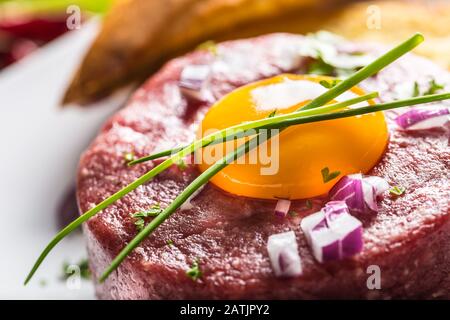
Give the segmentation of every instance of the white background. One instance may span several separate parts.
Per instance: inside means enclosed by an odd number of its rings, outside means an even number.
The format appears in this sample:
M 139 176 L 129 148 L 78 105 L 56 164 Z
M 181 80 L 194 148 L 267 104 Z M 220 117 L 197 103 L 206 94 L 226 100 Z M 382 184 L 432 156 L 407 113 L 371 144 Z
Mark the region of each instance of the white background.
M 62 241 L 43 264 L 29 285 L 25 288 L 22 283 L 37 256 L 47 243 L 58 230 L 57 219 L 57 207 L 69 188 L 74 184 L 76 169 L 80 154 L 86 148 L 106 117 L 114 111 L 124 100 L 124 94 L 120 94 L 109 100 L 87 108 L 72 107 L 62 109 L 59 104 L 64 91 L 84 52 L 97 32 L 98 22 L 90 22 L 77 31 L 72 32 L 53 42 L 24 60 L 0 73 L 0 255 L 0 299 L 94 299 L 92 284 L 88 281 L 82 281 L 80 289 L 70 290 L 65 282 L 60 279 L 64 261 L 75 263 L 86 256 L 83 240 L 80 232 Z M 47 284 L 41 285 L 44 280 Z

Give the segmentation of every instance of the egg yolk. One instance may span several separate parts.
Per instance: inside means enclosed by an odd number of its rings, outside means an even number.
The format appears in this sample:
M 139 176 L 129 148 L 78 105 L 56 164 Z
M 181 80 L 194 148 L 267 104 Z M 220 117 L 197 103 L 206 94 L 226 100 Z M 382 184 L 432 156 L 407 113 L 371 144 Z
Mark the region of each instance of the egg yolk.
M 303 199 L 325 194 L 344 175 L 362 172 L 367 173 L 380 159 L 388 143 L 388 132 L 386 122 L 382 111 L 363 115 L 333 120 L 297 125 L 287 128 L 274 138 L 266 142 L 246 155 L 231 163 L 212 178 L 211 182 L 219 188 L 236 195 L 264 199 L 284 198 L 289 199 Z M 213 132 L 244 122 L 266 118 L 274 112 L 278 115 L 294 112 L 302 106 L 327 90 L 318 82 L 332 79 L 327 77 L 306 75 L 283 75 L 256 82 L 239 88 L 225 96 L 211 107 L 205 116 L 197 136 L 205 136 Z M 204 171 L 248 138 L 241 138 L 236 140 L 205 147 L 196 153 L 196 160 L 200 170 Z M 365 94 L 360 88 L 355 87 L 329 103 L 341 101 Z M 334 179 L 326 179 L 339 173 Z M 328 176 L 324 173 L 328 167 Z

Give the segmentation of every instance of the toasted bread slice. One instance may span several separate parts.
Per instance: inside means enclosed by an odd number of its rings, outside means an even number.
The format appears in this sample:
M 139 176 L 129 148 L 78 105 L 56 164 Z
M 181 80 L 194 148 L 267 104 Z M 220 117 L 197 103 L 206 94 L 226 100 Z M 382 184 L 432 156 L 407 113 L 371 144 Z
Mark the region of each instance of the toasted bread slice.
M 283 15 L 287 12 L 306 10 L 317 5 L 315 0 L 151 0 L 118 0 L 116 4 L 106 16 L 100 33 L 87 54 L 64 97 L 64 103 L 76 102 L 83 104 L 104 96 L 123 85 L 131 81 L 144 79 L 165 60 L 173 56 L 194 48 L 197 44 L 233 29 L 244 24 L 263 24 L 264 20 Z
M 450 2 L 446 1 L 372 1 L 342 4 L 339 0 L 329 1 L 321 5 L 314 0 L 120 0 L 106 17 L 101 31 L 76 74 L 64 98 L 64 103 L 74 102 L 84 104 L 107 95 L 116 89 L 133 81 L 142 81 L 165 61 L 174 56 L 186 52 L 205 40 L 222 40 L 238 38 L 273 32 L 282 32 L 305 33 L 323 29 L 340 34 L 351 39 L 393 43 L 403 40 L 418 30 L 424 34 L 427 41 L 416 51 L 433 59 L 446 67 L 450 67 Z

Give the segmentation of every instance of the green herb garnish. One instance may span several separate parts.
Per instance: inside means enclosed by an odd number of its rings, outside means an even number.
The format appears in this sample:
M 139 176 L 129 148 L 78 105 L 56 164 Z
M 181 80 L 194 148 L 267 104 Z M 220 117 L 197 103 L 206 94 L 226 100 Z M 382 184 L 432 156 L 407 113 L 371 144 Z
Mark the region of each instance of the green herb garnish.
M 441 90 L 445 88 L 445 86 L 441 84 L 436 83 L 435 79 L 431 79 L 429 82 L 429 89 L 423 94 L 426 95 L 431 95 L 436 93 L 436 92 Z
M 338 177 L 341 173 L 342 172 L 338 171 L 330 172 L 329 168 L 327 167 L 326 167 L 322 169 L 321 172 L 324 184 Z
M 338 79 L 335 79 L 331 80 L 322 80 L 318 83 L 320 84 L 324 87 L 328 89 L 332 88 L 338 84 L 338 83 L 342 81 L 343 80 Z
M 418 97 L 420 95 L 420 91 L 418 82 L 416 81 L 415 80 L 413 90 L 413 95 L 411 96 L 415 97 Z
M 166 244 L 170 247 L 172 247 L 174 244 L 173 240 L 169 239 L 170 240 L 167 240 Z
M 441 100 L 450 99 L 450 93 L 415 98 L 372 106 L 358 108 L 337 112 L 332 112 L 328 109 L 331 105 L 323 106 L 327 103 L 356 85 L 363 80 L 373 75 L 414 48 L 423 41 L 423 35 L 417 34 L 372 62 L 304 106 L 297 112 L 287 115 L 282 115 L 271 118 L 246 123 L 238 126 L 241 130 L 268 128 L 277 128 L 281 130 L 295 124 L 309 123 L 342 118 L 379 111 L 397 108 L 404 106 Z M 216 174 L 236 159 L 242 156 L 271 137 L 270 130 L 268 136 L 258 135 L 228 154 L 221 160 L 212 165 L 192 182 L 158 215 L 137 234 L 113 260 L 111 264 L 100 277 L 98 281 L 103 282 L 120 264 L 128 255 L 132 251 L 162 223 L 169 217 L 193 194 L 210 180 Z M 226 136 L 227 132 L 219 132 L 195 141 L 187 147 L 182 149 L 134 181 L 86 212 L 58 233 L 55 237 L 46 247 L 39 257 L 25 280 L 26 285 L 50 251 L 66 236 L 83 223 L 127 194 L 168 168 L 173 164 L 196 151 Z M 335 110 L 342 108 L 342 104 L 339 108 L 334 105 Z
M 279 129 L 284 120 L 292 120 L 302 118 L 302 119 L 307 118 L 307 116 L 317 115 L 345 108 L 345 107 L 372 99 L 377 97 L 378 93 L 374 92 L 365 95 L 350 99 L 345 101 L 318 107 L 313 110 L 302 110 L 291 113 L 276 116 L 276 115 L 259 120 L 252 121 L 237 125 L 220 131 L 196 141 L 190 145 L 163 151 L 137 159 L 129 163 L 130 166 L 140 163 L 160 158 L 166 156 L 176 155 L 191 148 L 195 150 L 199 148 L 214 144 L 232 140 L 233 137 L 242 137 L 242 135 L 247 136 L 246 132 L 250 132 L 249 136 L 254 134 L 253 128 L 257 130 L 262 129 L 267 129 L 267 126 L 276 122 L 280 124 Z M 193 152 L 192 150 L 189 154 Z
M 401 186 L 395 186 L 390 189 L 389 190 L 390 194 L 397 196 L 401 196 L 406 190 L 406 188 Z
M 160 214 L 163 210 L 161 209 L 160 204 L 157 204 L 152 206 L 149 210 L 132 214 L 132 218 L 136 219 L 135 222 L 136 227 L 138 231 L 141 231 L 145 226 L 145 218 L 154 217 L 155 217 Z
M 308 74 L 323 75 L 333 75 L 335 72 L 335 67 L 330 64 L 329 64 L 323 60 L 323 58 L 319 56 L 316 61 L 312 62 L 309 67 L 307 72 Z
M 185 161 L 182 159 L 180 159 L 176 164 L 180 170 L 181 171 L 183 171 L 187 169 L 187 165 Z
M 197 49 L 200 50 L 205 50 L 209 51 L 212 55 L 217 56 L 218 56 L 218 49 L 217 45 L 214 41 L 210 40 L 207 41 L 197 46 Z
M 289 216 L 294 217 L 295 217 L 299 214 L 298 213 L 294 211 L 290 211 L 288 212 Z
M 202 276 L 202 272 L 200 269 L 198 260 L 199 259 L 195 260 L 190 268 L 186 271 L 186 275 L 194 281 L 196 281 Z
M 272 118 L 276 115 L 277 111 L 277 109 L 273 110 L 267 117 L 268 118 Z

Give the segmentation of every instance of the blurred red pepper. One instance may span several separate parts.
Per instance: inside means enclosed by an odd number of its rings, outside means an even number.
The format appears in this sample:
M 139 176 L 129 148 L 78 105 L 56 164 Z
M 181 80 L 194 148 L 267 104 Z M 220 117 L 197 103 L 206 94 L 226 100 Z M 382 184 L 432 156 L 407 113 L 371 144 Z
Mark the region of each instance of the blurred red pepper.
M 68 31 L 66 24 L 66 16 L 57 16 L 52 18 L 34 17 L 25 17 L 9 18 L 0 22 L 0 69 L 21 59 L 39 47 Z

